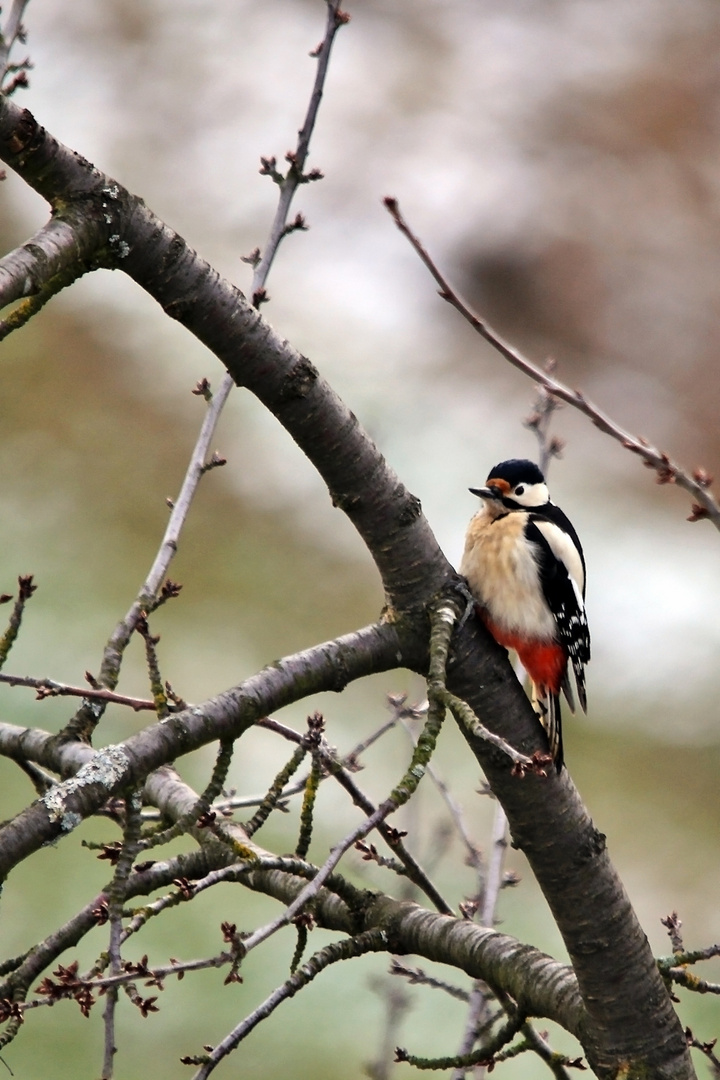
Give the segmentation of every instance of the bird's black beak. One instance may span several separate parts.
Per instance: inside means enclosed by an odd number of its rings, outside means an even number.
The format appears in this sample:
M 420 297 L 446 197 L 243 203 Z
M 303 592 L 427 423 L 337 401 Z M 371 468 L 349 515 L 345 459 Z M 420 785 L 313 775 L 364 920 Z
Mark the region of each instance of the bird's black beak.
M 486 487 L 482 488 L 469 488 L 468 490 L 473 494 L 484 500 L 496 500 L 502 498 L 502 493 L 499 488 L 493 487 Z

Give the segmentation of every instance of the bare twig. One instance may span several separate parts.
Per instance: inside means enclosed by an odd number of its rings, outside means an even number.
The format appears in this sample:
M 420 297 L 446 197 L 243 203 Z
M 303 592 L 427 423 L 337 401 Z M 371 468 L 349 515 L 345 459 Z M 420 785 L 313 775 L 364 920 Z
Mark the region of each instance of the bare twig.
M 126 616 L 117 626 L 106 647 L 99 680 L 102 685 L 112 689 L 117 685 L 122 655 L 143 612 L 151 609 L 156 604 L 159 590 L 178 545 L 179 537 L 201 477 L 207 471 L 209 450 L 221 412 L 234 385 L 232 377 L 228 374 L 222 379 L 219 390 L 211 396 L 208 389 L 203 394 L 208 402 L 208 410 L 190 460 L 179 496 L 172 503 L 172 513 L 157 555 L 146 580 Z M 347 21 L 335 0 L 329 0 L 326 33 L 318 52 L 318 68 L 309 107 L 299 135 L 296 150 L 288 153 L 289 169 L 280 186 L 281 192 L 265 252 L 255 265 L 252 287 L 253 297 L 263 295 L 267 277 L 281 240 L 288 233 L 287 220 L 292 200 L 299 184 L 320 176 L 306 176 L 303 172 L 323 90 L 332 43 L 337 29 Z M 96 725 L 102 713 L 102 707 L 98 705 L 95 710 L 85 709 L 84 714 L 74 725 L 83 728 Z
M 680 953 L 674 955 L 673 960 L 674 965 L 681 964 L 685 965 L 697 963 L 698 961 L 705 960 L 720 956 L 720 944 L 716 943 L 703 949 L 695 950 L 687 950 L 683 949 Z
M 12 687 L 17 686 L 28 687 L 37 690 L 37 700 L 58 696 L 74 696 L 102 702 L 123 705 L 131 708 L 135 711 L 155 711 L 155 705 L 152 700 L 131 697 L 105 689 L 76 686 L 62 683 L 46 677 L 37 678 L 0 673 L 0 683 L 4 683 Z
M 57 778 L 32 762 L 19 757 L 14 760 L 18 766 L 29 778 L 36 792 L 41 797 L 47 793 L 57 781 Z
M 491 929 L 495 924 L 495 910 L 499 893 L 502 887 L 504 862 L 507 849 L 507 819 L 502 807 L 498 802 L 496 806 L 492 830 L 491 851 L 484 888 L 481 916 L 481 924 Z
M 304 173 L 310 144 L 323 94 L 333 41 L 339 28 L 348 21 L 348 16 L 341 11 L 339 0 L 327 0 L 327 18 L 324 39 L 312 55 L 318 60 L 314 84 L 305 118 L 299 133 L 295 150 L 285 155 L 290 167 L 283 178 L 274 172 L 274 160 L 272 170 L 267 168 L 264 160 L 261 172 L 273 176 L 280 188 L 280 196 L 275 216 L 264 252 L 255 265 L 252 288 L 252 296 L 259 301 L 267 299 L 259 295 L 264 288 L 269 270 L 281 241 L 290 230 L 287 224 L 291 204 L 298 187 L 310 179 L 320 179 L 322 175 L 319 171 L 309 174 Z M 295 229 L 305 227 L 296 219 Z
M 187 518 L 191 504 L 204 471 L 204 466 L 220 415 L 232 385 L 227 378 L 209 402 L 203 423 L 189 462 L 179 495 L 173 503 L 170 518 L 152 566 L 136 598 L 124 618 L 117 625 L 105 647 L 98 684 L 113 691 L 118 682 L 124 652 L 143 614 L 156 606 L 171 561 L 177 551 L 180 534 Z M 84 704 L 63 733 L 69 737 L 81 731 L 86 737 L 102 718 L 106 701 L 93 701 L 90 695 L 85 695 Z
M 273 1012 L 282 1002 L 287 1000 L 332 963 L 360 956 L 369 952 L 384 951 L 387 947 L 387 939 L 383 930 L 371 929 L 350 938 L 335 942 L 316 953 L 307 961 L 219 1043 L 204 1060 L 182 1059 L 185 1063 L 201 1065 L 193 1080 L 205 1080 L 224 1057 L 233 1051 L 238 1045 L 259 1023 Z
M 303 738 L 297 747 L 291 758 L 283 767 L 273 780 L 253 817 L 243 825 L 247 836 L 253 836 L 262 826 L 279 804 L 282 793 L 291 777 L 295 774 L 304 760 L 308 750 L 306 742 Z
M 554 1051 L 547 1041 L 546 1037 L 537 1032 L 529 1020 L 522 1026 L 521 1031 L 530 1049 L 534 1051 L 547 1065 L 553 1075 L 559 1080 L 570 1080 L 570 1074 L 565 1064 L 572 1065 L 573 1068 L 583 1070 L 584 1066 L 581 1058 L 570 1059 Z
M 249 951 L 287 924 L 312 900 L 347 850 L 363 839 L 390 815 L 408 802 L 416 790 L 426 770 L 444 719 L 444 711 L 431 705 L 426 723 L 417 743 L 407 770 L 388 798 L 364 821 L 333 847 L 329 857 L 312 880 L 278 918 L 248 936 L 244 944 Z M 435 613 L 431 637 L 438 636 L 447 625 L 444 606 L 439 606 Z M 431 673 L 436 660 L 431 650 Z M 450 626 L 447 638 L 449 643 L 452 627 Z
M 300 892 L 290 905 L 275 919 L 251 933 L 244 941 L 247 952 L 259 945 L 289 923 L 317 894 L 321 887 L 332 873 L 342 857 L 357 841 L 362 839 L 375 829 L 379 823 L 398 808 L 393 800 L 386 800 L 375 812 L 332 848 L 330 855 L 313 879 Z
M 255 794 L 244 796 L 239 796 L 235 794 L 229 794 L 223 796 L 212 803 L 212 810 L 217 814 L 228 817 L 236 810 L 256 807 L 262 803 L 267 794 Z M 293 796 L 302 792 L 306 782 L 306 776 L 295 783 L 287 785 L 281 793 L 275 808 L 283 812 L 288 812 L 287 802 Z M 156 809 L 149 807 L 143 809 L 143 822 L 151 822 L 160 820 L 162 814 Z
M 382 821 L 378 825 L 378 830 L 390 847 L 393 853 L 402 864 L 408 877 L 430 900 L 439 912 L 453 914 L 453 909 L 447 902 L 415 858 L 406 848 L 396 831 Z M 375 814 L 376 807 L 359 788 L 352 776 L 329 747 L 322 746 L 320 750 L 325 765 L 332 776 L 348 793 L 354 802 L 369 817 Z M 258 725 L 274 731 L 291 741 L 299 743 L 304 737 L 292 729 L 271 718 L 265 718 L 258 721 Z M 348 757 L 354 757 L 355 749 Z
M 400 963 L 397 959 L 392 959 L 390 967 L 390 974 L 406 978 L 410 985 L 423 985 L 433 989 L 440 989 L 454 998 L 462 1002 L 467 1003 L 469 999 L 469 994 L 466 990 L 429 975 L 421 968 L 417 967 L 411 968 Z
M 26 603 L 30 599 L 37 588 L 33 583 L 33 575 L 18 577 L 18 595 L 10 616 L 7 629 L 0 639 L 0 667 L 3 666 L 16 639 L 20 628 Z M 3 593 L 2 601 L 4 602 L 12 598 L 8 595 Z
M 434 1070 L 454 1068 L 464 1071 L 477 1065 L 494 1064 L 494 1059 L 501 1060 L 501 1049 L 509 1043 L 525 1022 L 525 1014 L 508 1001 L 506 1023 L 496 1031 L 495 1035 L 489 1037 L 485 1045 L 463 1057 L 451 1057 L 432 1059 L 425 1059 L 408 1054 L 406 1050 L 398 1047 L 395 1060 L 408 1062 L 417 1068 Z
M 715 1078 L 720 1077 L 720 1060 L 714 1052 L 717 1038 L 704 1042 L 696 1038 L 691 1029 L 688 1026 L 685 1030 L 685 1035 L 688 1045 L 701 1051 L 709 1061 L 712 1069 L 712 1074 Z
M 372 745 L 396 726 L 401 715 L 405 715 L 406 705 L 405 707 L 406 696 L 389 694 L 387 698 L 391 713 L 390 719 L 386 721 L 353 747 L 343 758 L 342 765 L 354 771 L 360 767 L 359 760 L 362 754 Z
M 684 952 L 684 945 L 682 935 L 682 921 L 675 910 L 669 916 L 660 919 L 661 923 L 665 926 L 668 932 L 674 952 L 677 954 Z
M 477 845 L 473 840 L 468 830 L 464 819 L 462 807 L 455 801 L 449 786 L 431 762 L 427 768 L 428 775 L 436 787 L 447 808 L 454 827 L 465 848 L 467 863 L 478 871 L 483 863 L 480 851 Z M 398 717 L 403 728 L 415 746 L 416 736 L 410 725 L 407 715 L 415 717 L 427 711 L 427 702 L 425 705 L 412 707 L 404 714 L 399 711 Z
M 483 885 L 480 921 L 483 926 L 493 928 L 495 924 L 495 910 L 499 893 L 502 886 L 503 868 L 507 844 L 507 819 L 501 804 L 496 801 L 492 832 L 492 839 L 490 857 Z M 482 1027 L 489 1018 L 488 1006 L 489 996 L 488 985 L 481 980 L 476 980 L 470 992 L 463 1036 L 458 1053 L 458 1057 L 465 1057 L 471 1053 Z M 467 1071 L 464 1067 L 453 1069 L 452 1080 L 461 1080 Z M 486 1066 L 476 1066 L 475 1075 L 479 1078 L 486 1074 Z
M 139 977 L 160 983 L 165 979 L 174 975 L 181 976 L 186 973 L 220 968 L 236 961 L 237 957 L 228 951 L 223 951 L 217 955 L 206 958 L 188 961 L 172 960 L 170 964 L 148 967 L 146 962 L 126 963 L 121 970 L 116 970 L 112 974 L 103 976 L 89 975 L 79 975 L 71 981 L 66 980 L 62 988 L 50 979 L 45 979 L 38 988 L 39 998 L 20 1005 L 23 1011 L 43 1005 L 51 1005 L 61 997 L 71 997 L 79 988 L 89 992 L 100 991 L 111 997 L 117 998 L 117 990 L 122 987 L 126 987 L 135 982 Z M 103 1072 L 103 1080 L 112 1076 L 111 1072 Z M 106 1062 L 104 1069 L 109 1068 Z
M 205 464 L 221 413 L 232 385 L 225 387 L 224 379 L 220 390 L 213 394 L 208 406 L 199 435 L 193 450 L 179 494 L 173 503 L 169 520 L 155 559 L 132 607 L 116 631 L 123 639 L 127 633 L 128 640 L 142 612 L 155 605 L 171 562 L 178 548 L 179 540 L 200 480 L 205 470 Z
M 564 445 L 564 441 L 556 436 L 550 436 L 549 429 L 554 414 L 560 406 L 559 400 L 540 384 L 536 389 L 536 396 L 530 415 L 524 419 L 524 425 L 535 433 L 538 443 L 538 464 L 542 473 L 547 475 L 550 462 L 553 458 L 561 456 Z M 556 366 L 555 361 L 551 358 L 545 362 L 544 371 L 552 376 Z
M 19 64 L 10 64 L 9 59 L 10 53 L 16 41 L 24 41 L 24 32 L 22 24 L 22 17 L 29 0 L 13 0 L 11 7 L 4 24 L 0 29 L 0 87 L 5 94 L 10 94 L 19 85 L 27 85 L 27 80 L 23 75 L 31 65 L 27 59 Z M 21 77 L 15 79 L 10 85 L 4 85 L 6 76 L 15 72 Z
M 539 775 L 546 775 L 545 768 L 550 762 L 549 755 L 536 752 L 531 758 L 517 750 L 503 738 L 492 732 L 481 723 L 476 715 L 467 703 L 449 691 L 445 691 L 444 698 L 446 704 L 453 714 L 458 722 L 468 730 L 476 737 L 488 742 L 504 752 L 513 763 L 514 769 L 518 775 L 523 776 L 527 772 L 533 772 Z
M 139 845 L 141 821 L 141 797 L 134 793 L 126 798 L 126 810 L 127 818 L 123 836 L 123 844 L 111 885 L 107 892 L 109 920 L 109 942 L 107 955 L 112 975 L 117 976 L 121 972 L 122 904 L 128 880 Z M 117 988 L 111 987 L 107 991 L 105 1011 L 103 1015 L 105 1031 L 102 1080 L 111 1080 L 114 1073 L 114 1057 L 116 1053 L 115 1036 L 115 1017 L 117 1002 Z
M 707 994 L 720 995 L 720 984 L 699 978 L 683 967 L 669 969 L 668 973 L 673 982 L 696 993 Z
M 590 419 L 602 432 L 609 435 L 627 449 L 641 457 L 646 465 L 656 471 L 658 483 L 673 483 L 687 491 L 695 500 L 689 520 L 693 521 L 708 517 L 720 531 L 720 506 L 709 490 L 712 479 L 702 468 L 698 468 L 691 474 L 642 437 L 633 435 L 622 428 L 577 390 L 573 390 L 530 361 L 513 346 L 505 340 L 454 291 L 416 235 L 411 230 L 401 213 L 396 199 L 389 197 L 383 201 L 398 228 L 407 238 L 439 286 L 439 295 L 456 309 L 471 326 L 510 363 L 532 379 L 554 397 L 568 403 Z

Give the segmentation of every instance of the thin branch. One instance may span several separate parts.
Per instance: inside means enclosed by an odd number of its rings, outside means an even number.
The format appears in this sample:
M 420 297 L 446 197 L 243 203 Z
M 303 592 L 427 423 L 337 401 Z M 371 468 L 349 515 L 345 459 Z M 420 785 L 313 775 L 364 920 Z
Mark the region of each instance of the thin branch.
M 463 1056 L 426 1059 L 409 1054 L 404 1049 L 398 1048 L 396 1055 L 397 1062 L 406 1061 L 421 1070 L 441 1070 L 452 1068 L 464 1071 L 477 1065 L 494 1064 L 494 1059 L 512 1039 L 522 1027 L 526 1019 L 522 1010 L 508 1005 L 508 1017 L 505 1024 L 481 1047 Z
M 138 845 L 138 850 L 149 851 L 166 844 L 183 834 L 189 832 L 194 825 L 206 827 L 214 823 L 215 814 L 211 810 L 212 803 L 221 791 L 231 763 L 234 747 L 234 740 L 220 740 L 215 763 L 211 777 L 204 791 L 180 814 L 175 816 L 173 824 L 142 839 Z M 240 844 L 249 851 L 250 839 L 242 827 L 236 823 L 227 823 L 227 830 L 234 834 L 232 838 L 226 835 L 222 824 L 216 825 L 213 830 L 214 835 L 222 842 L 228 842 L 236 852 Z M 176 785 L 184 783 L 173 768 L 169 774 Z
M 7 629 L 0 639 L 0 668 L 4 665 L 8 655 L 17 638 L 20 628 L 26 603 L 30 599 L 37 588 L 33 583 L 33 575 L 27 575 L 18 577 L 18 595 L 9 619 Z M 11 598 L 7 594 L 3 594 L 2 600 L 4 602 Z
M 173 975 L 181 976 L 186 973 L 219 968 L 237 962 L 237 957 L 231 952 L 222 952 L 214 957 L 187 961 L 172 960 L 170 964 L 151 967 L 147 966 L 146 960 L 136 963 L 128 962 L 123 965 L 123 970 L 113 970 L 112 974 L 99 977 L 92 975 L 78 975 L 71 979 L 66 977 L 61 983 L 54 983 L 52 979 L 46 978 L 38 989 L 41 998 L 22 1004 L 23 1011 L 45 1004 L 50 1005 L 64 997 L 73 997 L 78 990 L 84 990 L 91 993 L 96 990 L 104 992 L 109 998 L 117 1000 L 117 990 L 122 987 L 128 987 L 140 978 L 151 980 L 157 983 Z M 107 1057 L 103 1067 L 103 1080 L 108 1080 L 112 1075 L 112 1057 Z M 106 1036 L 106 1054 L 108 1049 Z
M 524 426 L 535 433 L 538 443 L 538 464 L 541 471 L 546 476 L 552 459 L 561 456 L 564 445 L 563 440 L 556 436 L 551 436 L 549 430 L 554 414 L 561 406 L 557 398 L 541 385 L 537 385 L 536 390 L 536 395 L 530 415 L 523 420 Z M 555 359 L 549 358 L 543 367 L 546 373 L 552 375 L 556 367 Z
M 581 1058 L 570 1059 L 554 1051 L 545 1038 L 535 1030 L 531 1022 L 527 1021 L 521 1029 L 529 1049 L 533 1050 L 547 1065 L 553 1075 L 559 1080 L 570 1080 L 570 1074 L 565 1066 L 570 1064 L 577 1069 L 584 1069 Z
M 201 1068 L 195 1073 L 194 1080 L 205 1080 L 224 1057 L 231 1053 L 248 1034 L 283 1002 L 290 998 L 331 964 L 363 955 L 369 952 L 385 951 L 388 947 L 386 933 L 379 929 L 372 929 L 342 941 L 333 943 L 316 953 L 280 987 L 275 990 L 272 994 L 222 1040 L 204 1060 L 183 1059 L 186 1063 L 201 1064 Z
M 10 10 L 6 18 L 4 26 L 0 30 L 0 88 L 2 88 L 6 75 L 15 69 L 23 70 L 30 66 L 27 60 L 21 65 L 10 65 L 9 56 L 16 40 L 24 40 L 22 21 L 24 10 L 30 0 L 13 0 Z M 3 88 L 3 92 L 10 93 L 15 87 L 10 88 Z
M 368 674 L 386 670 L 397 665 L 398 643 L 396 630 L 388 623 L 367 628 L 277 661 L 239 685 L 191 708 L 187 708 L 128 737 L 121 745 L 106 747 L 91 755 L 75 775 L 54 786 L 43 799 L 37 801 L 0 827 L 0 875 L 5 876 L 13 866 L 46 843 L 72 831 L 84 818 L 98 811 L 108 798 L 175 759 L 215 740 L 236 740 L 262 716 L 313 692 L 339 689 L 338 674 L 342 670 L 343 685 Z M 31 752 L 27 729 L 0 723 L 0 752 L 12 757 Z M 86 744 L 58 740 L 53 743 L 70 754 Z M 40 757 L 39 763 L 44 764 L 48 758 Z
M 145 613 L 157 605 L 169 566 L 178 548 L 179 538 L 201 478 L 205 471 L 205 463 L 220 415 L 231 386 L 224 389 L 227 380 L 223 380 L 220 391 L 211 398 L 177 498 L 174 502 L 167 526 L 152 566 L 136 598 L 124 618 L 116 626 L 105 647 L 98 682 L 104 688 L 114 690 L 119 678 L 124 652 L 140 620 Z M 67 738 L 80 737 L 88 740 L 103 715 L 107 702 L 94 700 L 90 695 L 85 695 L 84 703 L 60 735 Z M 168 581 L 166 587 L 171 591 L 177 592 L 178 586 Z
M 703 949 L 697 950 L 683 950 L 672 957 L 672 965 L 684 964 L 683 965 L 698 963 L 698 961 L 710 959 L 714 957 L 720 956 L 720 944 L 716 943 Z
M 305 739 L 302 738 L 291 758 L 274 778 L 253 817 L 243 825 L 247 836 L 252 836 L 259 830 L 279 804 L 282 794 L 286 787 L 289 780 L 297 771 L 307 755 L 308 749 Z
M 29 778 L 37 794 L 41 796 L 47 793 L 57 781 L 57 778 L 40 767 L 31 762 L 19 757 L 14 760 L 18 766 Z
M 408 878 L 424 893 L 439 912 L 451 915 L 455 912 L 438 890 L 425 871 L 407 849 L 397 831 L 382 821 L 378 823 L 378 830 L 404 868 Z M 351 774 L 337 759 L 333 750 L 328 747 L 321 747 L 324 764 L 334 778 L 350 795 L 354 803 L 369 817 L 376 813 L 376 807 L 357 785 Z M 265 718 L 257 722 L 259 726 L 275 731 L 290 740 L 299 743 L 304 737 L 292 729 L 271 718 Z M 354 758 L 357 748 L 348 757 Z
M 391 961 L 390 974 L 405 977 L 410 985 L 422 985 L 434 989 L 439 989 L 456 999 L 467 1004 L 469 997 L 468 991 L 454 985 L 430 976 L 421 968 L 417 967 L 411 968 L 402 964 L 395 958 Z
M 107 689 L 96 689 L 65 684 L 46 677 L 37 678 L 0 673 L 0 683 L 4 683 L 12 687 L 19 686 L 32 688 L 38 691 L 36 696 L 38 700 L 59 696 L 73 696 L 101 702 L 117 704 L 129 707 L 136 711 L 155 711 L 155 703 L 149 699 L 136 698 L 114 692 Z
M 278 180 L 280 191 L 279 201 L 269 238 L 262 256 L 256 264 L 253 278 L 252 293 L 257 303 L 264 288 L 268 273 L 282 239 L 289 231 L 287 223 L 291 205 L 298 186 L 310 179 L 321 179 L 322 173 L 305 175 L 304 171 L 310 144 L 323 94 L 333 42 L 338 29 L 348 21 L 348 17 L 341 12 L 339 0 L 327 0 L 327 20 L 323 41 L 313 55 L 317 57 L 317 66 L 314 84 L 305 118 L 299 133 L 295 150 L 290 152 L 286 156 L 290 166 L 286 175 Z M 262 172 L 269 173 L 264 162 Z
M 539 775 L 546 775 L 545 768 L 551 760 L 548 754 L 535 753 L 531 758 L 517 750 L 513 746 L 500 736 L 491 731 L 482 724 L 468 703 L 446 690 L 443 695 L 443 700 L 454 716 L 457 722 L 474 736 L 487 742 L 501 750 L 512 762 L 517 775 L 523 776 L 527 772 L 533 772 Z
M 359 760 L 361 756 L 367 749 L 391 730 L 397 725 L 399 712 L 393 695 L 387 695 L 392 711 L 391 717 L 372 732 L 367 737 L 356 744 L 342 759 L 342 765 L 354 772 L 359 766 Z M 405 697 L 401 695 L 402 700 L 400 708 L 404 705 Z
M 428 775 L 437 789 L 446 806 L 454 827 L 465 849 L 467 864 L 478 870 L 482 862 L 480 850 L 470 835 L 465 822 L 462 808 L 455 800 L 449 786 L 431 762 L 427 768 Z M 398 718 L 401 725 L 414 745 L 416 745 L 416 737 L 407 717 L 415 718 L 427 710 L 427 705 L 411 707 L 405 710 L 398 709 Z
M 253 808 L 259 806 L 265 798 L 266 794 L 255 794 L 244 796 L 239 796 L 235 794 L 228 794 L 213 801 L 211 809 L 217 814 L 230 818 L 235 810 Z M 304 790 L 307 778 L 304 777 L 295 783 L 288 785 L 281 793 L 275 808 L 283 812 L 288 812 L 287 803 L 291 797 L 300 793 Z M 160 821 L 162 815 L 158 810 L 151 807 L 143 808 L 143 821 L 147 823 Z
M 123 833 L 123 842 L 112 883 L 107 891 L 109 922 L 109 940 L 107 956 L 112 976 L 119 976 L 121 969 L 122 917 L 122 905 L 133 863 L 139 847 L 141 823 L 141 800 L 139 795 L 132 793 L 125 799 L 126 813 L 126 823 Z M 114 1058 L 117 1051 L 115 1043 L 115 1020 L 118 997 L 116 987 L 111 987 L 108 991 L 103 1016 L 105 1031 L 102 1080 L 111 1080 L 114 1073 Z
M 678 968 L 674 967 L 669 969 L 668 974 L 670 979 L 676 984 L 692 991 L 696 993 L 703 994 L 707 993 L 715 995 L 720 995 L 720 984 L 699 978 L 690 972 L 685 968 Z
M 375 812 L 332 848 L 330 855 L 314 877 L 298 894 L 295 898 L 278 917 L 250 934 L 243 942 L 247 952 L 252 950 L 291 922 L 294 917 L 313 899 L 330 876 L 344 854 L 360 840 L 369 834 L 383 820 L 398 808 L 392 800 L 387 800 Z
M 701 1051 L 708 1060 L 712 1069 L 712 1075 L 716 1078 L 720 1077 L 720 1060 L 714 1052 L 717 1041 L 717 1038 L 704 1042 L 696 1038 L 689 1027 L 685 1029 L 685 1034 L 688 1045 Z
M 108 644 L 111 654 L 107 650 L 103 665 L 103 674 L 109 675 L 108 669 L 117 656 L 118 649 L 122 649 L 129 639 L 142 612 L 156 603 L 162 584 L 165 579 L 171 562 L 177 551 L 181 532 L 184 526 L 201 478 L 204 474 L 206 462 L 221 413 L 231 388 L 223 381 L 220 390 L 212 395 L 177 498 L 173 502 L 171 513 L 155 559 L 136 599 L 124 619 L 117 627 Z
M 258 945 L 291 921 L 317 893 L 321 885 L 325 882 L 347 850 L 363 839 L 391 814 L 408 802 L 416 790 L 426 770 L 427 764 L 433 751 L 444 718 L 443 711 L 431 707 L 423 731 L 418 740 L 408 769 L 389 797 L 363 822 L 331 849 L 329 857 L 312 880 L 278 918 L 251 934 L 244 943 L 248 951 Z M 438 637 L 446 628 L 445 607 L 441 604 L 436 610 L 430 637 Z M 448 644 L 452 627 L 447 635 Z M 434 662 L 431 655 L 431 671 Z
M 309 150 L 309 146 L 323 93 L 334 36 L 341 25 L 347 20 L 340 17 L 339 3 L 334 0 L 328 4 L 328 13 L 325 37 L 317 53 L 318 61 L 316 76 L 305 120 L 299 132 L 295 151 L 287 153 L 290 168 L 280 184 L 280 196 L 263 254 L 255 263 L 251 289 L 251 293 L 257 307 L 261 299 L 265 300 L 265 285 L 281 241 L 291 230 L 288 226 L 288 218 L 292 202 L 298 187 L 305 179 L 303 173 Z M 220 410 L 235 384 L 232 375 L 226 373 L 221 383 L 219 394 L 223 399 Z
M 710 519 L 720 531 L 720 506 L 708 489 L 713 479 L 700 467 L 691 475 L 664 453 L 645 440 L 626 431 L 585 397 L 580 390 L 573 390 L 534 364 L 503 338 L 454 291 L 418 238 L 409 227 L 401 213 L 396 199 L 387 197 L 384 203 L 398 228 L 406 237 L 439 286 L 439 295 L 458 311 L 473 328 L 510 363 L 545 389 L 548 393 L 572 406 L 590 419 L 596 427 L 642 458 L 645 464 L 656 471 L 658 484 L 673 483 L 687 491 L 695 500 L 689 520 Z
M 113 690 L 117 684 L 123 653 L 144 611 L 151 610 L 178 546 L 179 538 L 200 480 L 207 470 L 207 459 L 220 415 L 235 382 L 231 375 L 225 374 L 215 395 L 208 395 L 209 403 L 206 415 L 189 463 L 179 496 L 173 503 L 170 519 L 153 565 L 136 599 L 123 620 L 118 624 L 105 649 L 99 681 L 104 686 Z M 252 289 L 255 296 L 264 290 L 265 283 L 280 242 L 287 231 L 287 217 L 297 186 L 305 180 L 303 170 L 324 87 L 332 42 L 337 29 L 347 20 L 340 11 L 338 2 L 329 2 L 326 34 L 318 56 L 318 69 L 309 107 L 300 133 L 296 151 L 290 155 L 290 168 L 281 188 L 280 197 L 264 255 L 255 267 Z M 102 714 L 102 708 L 84 708 L 68 727 L 66 734 L 71 736 L 81 732 L 85 737 L 96 726 Z
M 491 852 L 484 889 L 481 917 L 481 924 L 491 928 L 496 924 L 495 911 L 499 893 L 502 887 L 504 862 L 507 850 L 507 818 L 501 805 L 497 802 L 493 823 L 491 843 Z

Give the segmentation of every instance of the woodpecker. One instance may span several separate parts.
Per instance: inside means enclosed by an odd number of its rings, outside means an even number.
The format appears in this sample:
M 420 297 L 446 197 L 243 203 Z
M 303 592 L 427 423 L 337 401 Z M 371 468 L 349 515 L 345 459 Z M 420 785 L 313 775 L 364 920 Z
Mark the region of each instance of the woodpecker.
M 586 712 L 585 666 L 590 658 L 590 637 L 585 611 L 585 560 L 577 533 L 565 514 L 551 501 L 544 476 L 536 464 L 526 459 L 512 459 L 496 465 L 490 472 L 484 487 L 468 489 L 482 500 L 482 505 L 469 524 L 459 571 L 467 580 L 477 613 L 498 644 L 515 651 L 533 683 L 533 703 L 543 724 L 558 774 L 564 765 L 559 697 L 562 690 L 573 713 L 575 706 L 568 673 L 568 660 L 572 666 L 580 705 Z

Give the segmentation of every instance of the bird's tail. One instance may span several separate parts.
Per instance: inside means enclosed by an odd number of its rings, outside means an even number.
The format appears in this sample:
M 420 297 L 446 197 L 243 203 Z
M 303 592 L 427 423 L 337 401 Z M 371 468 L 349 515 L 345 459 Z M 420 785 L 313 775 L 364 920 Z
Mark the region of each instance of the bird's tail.
M 561 772 L 564 762 L 560 702 L 560 696 L 540 687 L 533 683 L 532 692 L 533 705 L 547 736 L 550 751 L 557 773 Z

